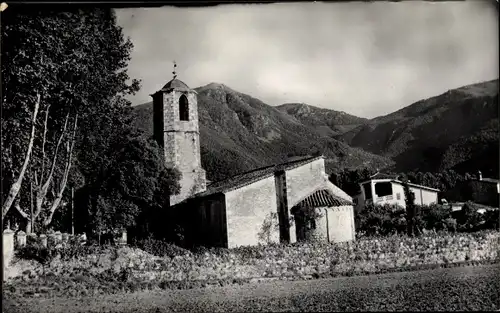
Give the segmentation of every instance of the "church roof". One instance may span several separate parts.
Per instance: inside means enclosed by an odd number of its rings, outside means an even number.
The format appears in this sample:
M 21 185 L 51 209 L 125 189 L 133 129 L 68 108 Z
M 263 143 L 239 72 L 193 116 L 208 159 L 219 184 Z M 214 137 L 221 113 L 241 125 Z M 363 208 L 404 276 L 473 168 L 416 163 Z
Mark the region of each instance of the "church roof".
M 273 176 L 276 171 L 289 170 L 325 157 L 323 156 L 318 156 L 314 157 L 308 156 L 306 157 L 294 158 L 285 163 L 277 164 L 260 168 L 233 176 L 224 180 L 211 183 L 207 188 L 207 190 L 194 196 L 195 198 L 202 197 L 214 194 L 228 192 L 245 186 L 266 178 Z
M 298 203 L 295 207 L 310 207 L 314 208 L 325 207 L 336 207 L 349 205 L 353 205 L 353 203 L 344 199 L 340 198 L 336 196 L 330 191 L 326 189 L 322 189 L 315 192 L 310 195 Z
M 164 85 L 162 89 L 170 89 L 174 88 L 179 89 L 190 89 L 187 84 L 176 78 L 174 78 L 166 84 Z

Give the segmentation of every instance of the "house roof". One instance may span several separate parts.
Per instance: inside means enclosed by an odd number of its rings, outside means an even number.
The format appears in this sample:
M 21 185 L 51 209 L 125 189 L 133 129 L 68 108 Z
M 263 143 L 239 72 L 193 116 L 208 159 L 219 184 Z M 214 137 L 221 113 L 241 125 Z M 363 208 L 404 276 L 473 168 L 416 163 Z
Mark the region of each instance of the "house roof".
M 317 157 L 308 156 L 306 157 L 293 158 L 284 163 L 267 166 L 239 174 L 220 181 L 214 182 L 207 186 L 207 190 L 197 194 L 192 197 L 203 197 L 218 193 L 223 193 L 243 187 L 268 177 L 273 176 L 276 171 L 289 170 L 314 161 L 324 158 L 324 156 L 315 156 Z
M 481 182 L 483 182 L 497 184 L 500 182 L 500 180 L 491 178 L 483 178 L 479 181 Z
M 387 179 L 391 181 L 392 182 L 399 184 L 403 184 L 403 182 L 397 178 L 399 178 L 399 175 L 381 173 L 377 172 L 377 173 L 371 176 L 369 180 L 362 181 L 360 184 L 362 184 L 372 180 Z M 409 182 L 408 185 L 412 187 L 434 191 L 439 192 L 440 190 L 438 189 L 422 185 L 420 185 Z
M 393 174 L 389 174 L 377 172 L 377 173 L 369 177 L 372 179 L 392 179 L 396 180 L 400 177 L 397 175 Z
M 336 196 L 329 190 L 325 189 L 321 189 L 313 193 L 298 203 L 295 207 L 312 207 L 316 208 L 321 207 L 336 207 L 349 205 L 353 205 L 353 203 L 344 199 L 340 198 Z

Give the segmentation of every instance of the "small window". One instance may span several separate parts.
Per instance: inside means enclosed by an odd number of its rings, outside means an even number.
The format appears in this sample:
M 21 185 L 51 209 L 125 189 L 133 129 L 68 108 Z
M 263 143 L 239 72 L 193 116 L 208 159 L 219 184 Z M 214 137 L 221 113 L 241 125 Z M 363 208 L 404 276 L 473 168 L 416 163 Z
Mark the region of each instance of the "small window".
M 181 96 L 179 99 L 179 116 L 181 121 L 189 121 L 189 107 L 187 98 L 185 95 L 181 95 Z
M 397 200 L 401 200 L 401 195 L 402 194 L 398 193 L 396 195 Z

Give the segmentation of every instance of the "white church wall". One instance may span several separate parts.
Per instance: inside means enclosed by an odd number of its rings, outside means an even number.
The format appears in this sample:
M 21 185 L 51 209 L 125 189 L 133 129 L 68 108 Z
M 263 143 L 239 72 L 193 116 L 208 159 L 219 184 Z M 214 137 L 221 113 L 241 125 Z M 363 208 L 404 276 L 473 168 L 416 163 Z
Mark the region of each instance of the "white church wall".
M 226 193 L 226 211 L 228 248 L 243 246 L 253 246 L 261 243 L 265 244 L 267 236 L 264 228 L 267 223 L 271 222 L 273 226 L 269 230 L 269 238 L 271 242 L 279 242 L 279 232 L 277 212 L 276 190 L 275 186 L 274 175 L 246 186 Z
M 286 171 L 286 180 L 288 204 L 289 216 L 293 216 L 290 211 L 293 206 L 319 188 L 330 189 L 336 196 L 352 202 L 352 197 L 330 182 L 326 176 L 324 159 L 320 158 L 311 162 L 293 169 Z M 296 242 L 296 230 L 293 222 L 290 231 L 290 242 Z M 352 223 L 354 223 L 354 216 L 352 219 Z
M 340 207 L 328 208 L 327 213 L 329 242 L 340 242 L 356 240 L 355 239 L 354 209 L 353 206 L 342 206 Z

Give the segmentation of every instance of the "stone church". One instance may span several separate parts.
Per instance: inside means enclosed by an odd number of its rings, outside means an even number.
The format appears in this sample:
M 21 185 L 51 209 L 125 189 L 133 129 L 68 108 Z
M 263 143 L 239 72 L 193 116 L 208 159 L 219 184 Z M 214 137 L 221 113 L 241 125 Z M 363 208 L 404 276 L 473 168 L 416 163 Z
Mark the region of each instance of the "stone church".
M 355 240 L 354 215 L 352 198 L 328 180 L 323 156 L 295 158 L 285 163 L 272 165 L 236 175 L 221 181 L 207 183 L 205 171 L 201 165 L 197 96 L 197 92 L 175 77 L 153 95 L 153 111 L 154 137 L 163 149 L 166 165 L 177 169 L 182 173 L 180 193 L 170 197 L 171 210 L 176 211 L 186 232 L 186 240 L 195 245 L 227 247 L 247 246 L 277 242 L 291 243 L 306 240 L 320 240 L 332 242 Z M 314 213 L 314 218 L 302 213 L 306 211 Z

